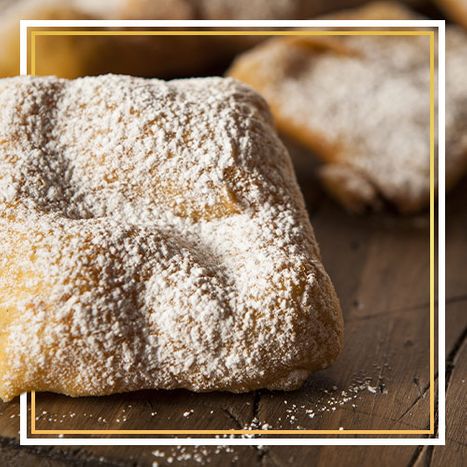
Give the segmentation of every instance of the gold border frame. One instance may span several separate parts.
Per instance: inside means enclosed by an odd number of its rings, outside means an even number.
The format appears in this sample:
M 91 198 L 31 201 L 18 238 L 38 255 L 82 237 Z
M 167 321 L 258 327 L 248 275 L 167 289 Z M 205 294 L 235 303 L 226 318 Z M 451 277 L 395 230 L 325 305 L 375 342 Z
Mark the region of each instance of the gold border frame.
M 197 434 L 212 435 L 315 435 L 319 434 L 334 435 L 435 435 L 435 353 L 434 349 L 435 331 L 435 244 L 435 221 L 434 217 L 435 209 L 435 104 L 435 32 L 426 30 L 342 30 L 338 31 L 326 30 L 280 30 L 276 31 L 266 30 L 236 30 L 232 31 L 220 30 L 213 31 L 205 30 L 174 31 L 166 30 L 147 31 L 135 30 L 78 30 L 68 31 L 46 30 L 30 31 L 31 36 L 31 59 L 28 63 L 29 74 L 34 76 L 36 72 L 36 37 L 41 36 L 100 36 L 123 35 L 132 36 L 138 35 L 181 36 L 197 35 L 206 36 L 233 35 L 268 36 L 407 36 L 427 36 L 430 40 L 430 334 L 430 363 L 429 379 L 430 415 L 430 428 L 425 430 L 289 430 L 242 430 L 238 429 L 220 430 L 46 430 L 36 429 L 36 391 L 31 391 L 31 408 L 30 431 L 32 435 L 133 435 L 148 435 L 152 434 L 167 435 L 193 435 Z

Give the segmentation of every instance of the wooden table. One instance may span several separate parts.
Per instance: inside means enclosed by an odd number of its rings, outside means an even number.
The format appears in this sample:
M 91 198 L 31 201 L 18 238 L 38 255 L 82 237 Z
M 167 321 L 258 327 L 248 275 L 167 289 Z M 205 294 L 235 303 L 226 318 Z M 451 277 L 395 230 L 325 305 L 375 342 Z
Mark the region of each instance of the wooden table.
M 307 156 L 292 146 L 298 176 L 322 252 L 323 259 L 340 296 L 346 323 L 346 342 L 344 351 L 334 366 L 313 376 L 302 390 L 291 393 L 261 391 L 242 395 L 221 393 L 200 395 L 183 391 L 150 391 L 104 398 L 74 399 L 48 394 L 39 394 L 37 401 L 37 429 L 84 429 L 88 428 L 115 429 L 227 429 L 244 427 L 290 429 L 428 429 L 429 422 L 429 220 L 426 214 L 405 219 L 391 214 L 356 217 L 347 214 L 321 191 Z M 447 331 L 446 335 L 448 447 L 221 447 L 172 448 L 168 447 L 18 447 L 19 402 L 0 404 L 0 457 L 8 466 L 123 465 L 214 465 L 279 466 L 292 465 L 349 466 L 384 465 L 393 466 L 415 465 L 460 466 L 465 449 L 463 410 L 466 402 L 464 380 L 466 376 L 467 280 L 465 269 L 467 262 L 467 183 L 463 183 L 449 196 L 447 214 Z

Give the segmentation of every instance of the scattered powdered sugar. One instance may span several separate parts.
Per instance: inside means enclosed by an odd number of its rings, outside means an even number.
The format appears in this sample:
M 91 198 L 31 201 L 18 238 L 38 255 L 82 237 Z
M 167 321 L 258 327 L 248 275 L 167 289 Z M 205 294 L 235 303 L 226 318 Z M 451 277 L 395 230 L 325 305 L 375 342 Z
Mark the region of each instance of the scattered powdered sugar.
M 242 429 L 249 430 L 263 430 L 286 429 L 301 430 L 310 428 L 307 424 L 307 418 L 312 419 L 322 417 L 328 413 L 332 413 L 343 407 L 348 406 L 356 411 L 358 401 L 368 388 L 375 389 L 375 393 L 383 395 L 388 392 L 378 387 L 378 383 L 374 383 L 371 377 L 358 376 L 344 390 L 335 386 L 329 389 L 323 388 L 313 390 L 314 400 L 306 403 L 291 403 L 285 395 L 283 403 L 286 408 L 284 420 L 281 416 L 273 424 L 262 421 L 256 417 Z M 188 461 L 205 465 L 214 461 L 218 455 L 230 454 L 232 463 L 242 458 L 241 448 L 237 446 L 219 445 L 217 446 L 173 446 L 165 450 L 157 449 L 152 453 L 155 458 L 154 466 L 167 463 L 182 463 Z M 219 439 L 227 439 L 242 438 L 246 439 L 257 438 L 263 435 L 251 434 L 226 434 L 214 436 Z M 252 447 L 263 452 L 268 450 L 267 446 Z M 338 426 L 337 430 L 345 432 L 346 426 Z
M 374 394 L 387 394 L 387 389 L 382 389 L 377 385 L 373 387 L 372 378 L 360 376 L 355 378 L 345 389 L 339 389 L 336 385 L 330 389 L 322 388 L 313 390 L 313 399 L 308 402 L 301 401 L 294 403 L 285 398 L 283 402 L 285 415 L 279 417 L 269 429 L 296 429 L 298 430 L 307 428 L 307 421 L 334 412 L 342 407 L 349 406 L 353 409 L 357 409 L 357 404 L 363 393 L 368 391 Z
M 220 439 L 231 439 L 238 438 L 251 439 L 267 435 L 269 430 L 294 430 L 323 429 L 323 426 L 332 429 L 346 430 L 344 423 L 349 420 L 349 412 L 358 413 L 358 407 L 364 401 L 368 404 L 368 398 L 385 397 L 388 393 L 386 386 L 389 376 L 382 376 L 383 370 L 390 370 L 389 365 L 385 363 L 384 367 L 375 366 L 379 373 L 377 377 L 364 376 L 361 372 L 354 376 L 348 385 L 339 387 L 312 383 L 299 393 L 263 393 L 263 398 L 259 399 L 251 420 L 243 425 L 233 426 L 226 425 L 224 429 L 242 429 L 251 432 L 242 434 L 231 433 L 214 436 Z M 93 414 L 87 409 L 81 411 L 77 409 L 64 411 L 61 415 L 41 408 L 36 412 L 36 419 L 41 429 L 51 429 L 55 428 L 72 429 L 77 426 L 86 427 L 100 426 L 106 429 L 127 429 L 141 427 L 142 420 L 153 418 L 155 411 L 145 412 L 147 406 L 152 404 L 143 399 L 138 401 L 135 413 L 131 411 L 132 405 L 126 404 L 108 418 L 101 416 L 102 411 Z M 183 407 L 174 408 L 162 419 L 157 420 L 157 424 L 144 425 L 148 428 L 167 428 L 167 423 L 174 429 L 181 426 L 173 425 L 174 421 L 192 416 L 195 421 L 206 416 L 203 401 L 196 409 Z M 181 455 L 181 459 L 186 459 L 188 455 L 196 453 L 196 448 L 184 448 L 180 452 L 180 446 L 171 448 L 170 455 L 176 459 Z M 221 406 L 209 411 L 212 420 L 219 420 L 226 413 L 225 405 Z M 244 407 L 251 406 L 251 402 L 246 402 Z M 259 430 L 265 432 L 261 434 L 254 433 Z M 168 455 L 166 451 L 158 457 Z M 336 427 L 336 419 L 340 425 Z M 189 427 L 195 422 L 190 422 Z
M 245 391 L 262 387 L 289 389 L 299 386 L 312 371 L 329 365 L 340 351 L 342 334 L 340 311 L 334 290 L 319 260 L 319 254 L 288 155 L 274 131 L 267 107 L 258 95 L 232 79 L 212 78 L 167 82 L 111 75 L 70 81 L 53 78 L 16 78 L 0 81 L 0 307 L 0 322 L 7 332 L 0 336 L 0 356 L 5 363 L 0 369 L 0 397 L 8 399 L 25 390 L 48 390 L 74 395 L 99 395 L 145 388 Z
M 209 446 L 196 445 L 194 446 L 174 446 L 165 451 L 157 449 L 152 452 L 153 456 L 157 459 L 152 464 L 153 467 L 159 467 L 161 462 L 168 464 L 176 463 L 176 465 L 187 462 L 191 464 L 195 464 L 206 465 L 211 462 L 218 456 L 222 454 L 231 454 L 231 462 L 238 462 L 240 458 L 236 448 L 227 445 Z

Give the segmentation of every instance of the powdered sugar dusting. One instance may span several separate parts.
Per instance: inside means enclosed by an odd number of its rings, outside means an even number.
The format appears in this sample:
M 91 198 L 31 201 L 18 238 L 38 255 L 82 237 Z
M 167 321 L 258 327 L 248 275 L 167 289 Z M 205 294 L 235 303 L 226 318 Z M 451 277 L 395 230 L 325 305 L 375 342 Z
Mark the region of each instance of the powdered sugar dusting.
M 251 84 L 265 96 L 272 106 L 280 127 L 312 147 L 321 158 L 332 165 L 325 168 L 323 175 L 333 190 L 350 207 L 365 203 L 377 207 L 381 205 L 374 199 L 380 195 L 394 204 L 402 211 L 414 211 L 428 204 L 429 196 L 430 146 L 430 48 L 429 37 L 388 37 L 353 36 L 319 40 L 306 38 L 272 40 L 239 58 L 230 73 Z M 467 94 L 464 77 L 467 72 L 467 40 L 465 35 L 451 26 L 447 32 L 447 110 L 446 129 L 448 145 L 446 172 L 448 184 L 453 184 L 464 172 L 467 165 L 466 122 L 464 111 Z
M 280 120 L 316 138 L 318 154 L 337 163 L 348 164 L 374 183 L 385 197 L 393 201 L 419 204 L 420 199 L 428 199 L 429 181 L 429 107 L 430 97 L 429 40 L 425 37 L 388 37 L 353 36 L 321 42 L 309 39 L 291 40 L 273 40 L 241 58 L 232 70 L 233 75 L 249 81 L 248 69 L 260 69 L 251 82 L 271 103 L 276 110 Z
M 312 370 L 328 366 L 340 351 L 342 327 L 339 306 L 331 284 L 319 260 L 319 254 L 286 151 L 273 130 L 267 106 L 258 95 L 231 79 L 211 78 L 168 82 L 110 75 L 69 81 L 52 78 L 17 78 L 0 81 L 0 195 L 1 209 L 0 318 L 8 332 L 0 339 L 7 364 L 0 368 L 0 396 L 7 399 L 24 390 L 51 390 L 73 395 L 102 394 L 146 388 L 186 388 L 199 391 L 216 390 L 244 391 L 262 387 L 290 389 L 299 386 Z

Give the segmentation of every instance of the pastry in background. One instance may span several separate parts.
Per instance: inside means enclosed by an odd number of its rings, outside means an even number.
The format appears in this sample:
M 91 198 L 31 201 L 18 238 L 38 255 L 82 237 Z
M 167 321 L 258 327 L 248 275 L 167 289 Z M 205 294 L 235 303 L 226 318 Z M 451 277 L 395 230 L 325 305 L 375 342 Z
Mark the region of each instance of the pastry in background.
M 280 20 L 307 19 L 330 12 L 338 11 L 344 8 L 350 8 L 363 4 L 366 0 L 111 0 L 107 2 L 97 2 L 93 0 L 73 0 L 75 5 L 87 13 L 101 18 L 145 19 L 238 20 Z M 211 46 L 223 48 L 226 57 L 232 58 L 236 54 L 264 40 L 262 36 L 225 36 L 210 39 Z M 405 0 L 409 4 L 419 4 L 421 0 Z
M 465 110 L 467 106 L 467 85 L 464 78 L 467 72 L 467 35 L 460 28 L 453 25 L 447 25 L 446 32 L 446 161 L 446 188 L 450 189 L 462 178 L 467 171 L 467 114 Z M 343 19 L 363 19 L 367 20 L 378 19 L 390 20 L 425 19 L 422 15 L 418 14 L 399 2 L 393 1 L 376 1 L 368 4 L 361 8 L 356 8 L 343 11 L 333 17 L 334 19 L 338 16 Z
M 324 185 L 335 198 L 351 211 L 360 212 L 369 208 L 379 210 L 387 201 L 403 213 L 412 213 L 422 209 L 429 204 L 430 118 L 430 80 L 429 41 L 427 37 L 348 36 L 327 38 L 309 37 L 273 39 L 237 58 L 228 74 L 249 84 L 263 95 L 270 104 L 279 130 L 307 146 L 325 163 L 319 171 Z M 446 179 L 447 187 L 452 186 L 465 172 L 467 165 L 467 117 L 464 110 L 467 104 L 467 89 L 464 78 L 467 73 L 467 40 L 465 35 L 455 27 L 449 27 L 447 34 L 447 106 L 446 129 L 447 138 Z M 385 2 L 337 16 L 351 19 L 392 18 L 407 18 L 408 10 L 397 5 Z
M 218 74 L 224 70 L 236 54 L 240 53 L 264 40 L 264 36 L 226 36 L 196 37 L 136 37 L 119 37 L 113 39 L 117 44 L 113 58 L 105 61 L 111 66 L 107 70 L 114 73 L 122 72 L 143 76 L 155 75 L 161 77 L 188 76 L 207 73 Z M 111 0 L 107 2 L 97 2 L 93 0 L 73 0 L 73 4 L 82 11 L 97 18 L 108 19 L 183 19 L 187 20 L 274 19 L 307 19 L 330 10 L 360 3 L 362 0 L 183 0 Z M 147 63 L 147 56 L 155 56 L 160 64 L 156 74 Z
M 62 36 L 42 37 L 37 42 L 36 75 L 54 75 L 70 78 L 79 76 L 112 73 L 130 74 L 139 76 L 168 78 L 215 74 L 221 73 L 228 65 L 234 56 L 263 40 L 263 36 L 218 36 L 214 37 L 188 36 L 124 36 L 98 37 L 94 36 L 66 37 Z M 228 19 L 304 19 L 336 9 L 359 4 L 361 0 L 132 0 L 0 0 L 0 77 L 19 75 L 19 19 Z
M 180 20 L 193 19 L 195 12 L 194 6 L 192 1 L 182 0 L 108 0 L 104 1 L 86 0 L 69 0 L 77 9 L 86 13 L 96 18 L 105 19 L 163 19 Z
M 380 1 L 368 2 L 363 7 L 341 9 L 322 16 L 320 19 L 357 20 L 357 19 L 364 20 L 394 20 L 417 19 L 422 19 L 422 17 L 416 14 L 407 4 L 408 2 L 403 3 L 389 0 L 378 0 Z
M 467 28 L 467 0 L 436 0 L 437 4 L 443 9 L 452 21 L 456 22 L 461 25 L 465 28 Z
M 211 48 L 206 46 L 211 43 L 209 39 L 196 36 L 172 36 L 168 37 L 142 36 L 41 36 L 36 39 L 36 75 L 54 75 L 69 78 L 86 75 L 96 75 L 106 73 L 126 73 L 136 75 L 165 77 L 201 74 L 209 71 L 224 59 L 224 52 L 216 43 Z M 19 19 L 96 19 L 90 13 L 79 8 L 78 2 L 69 0 L 21 0 L 4 2 L 0 15 L 0 41 L 3 45 L 0 49 L 0 77 L 19 75 Z
M 343 326 L 339 301 L 324 267 L 287 151 L 276 134 L 268 107 L 262 97 L 234 79 L 212 78 L 165 81 L 110 75 L 68 81 L 51 77 L 43 78 L 21 77 L 0 80 L 0 348 L 0 399 L 7 400 L 25 391 L 52 391 L 75 396 L 100 395 L 151 388 L 241 392 L 264 388 L 287 390 L 298 388 L 311 373 L 332 364 L 342 348 Z
M 467 108 L 467 87 L 464 77 L 467 72 L 467 35 L 460 28 L 449 24 L 446 29 L 446 162 L 446 188 L 450 189 L 462 178 L 467 170 L 467 115 L 464 109 Z M 332 16 L 334 18 L 338 17 L 342 19 L 383 19 L 387 20 L 424 19 L 424 17 L 411 10 L 401 3 L 394 1 L 380 1 L 367 4 L 363 7 L 346 10 Z
M 109 36 L 105 37 L 87 36 L 61 36 L 47 37 L 41 36 L 37 43 L 36 75 L 51 74 L 67 78 L 108 73 L 122 73 L 150 77 L 154 76 L 166 78 L 220 73 L 219 69 L 224 68 L 235 54 L 248 48 L 263 38 L 256 36 L 231 37 L 171 36 Z M 113 0 L 106 1 L 83 0 L 0 0 L 0 77 L 19 75 L 19 19 L 246 19 L 264 19 L 307 18 L 324 10 L 322 2 L 302 0 L 245 0 L 241 1 L 223 0 Z
M 325 3 L 329 3 L 328 10 L 332 8 L 332 4 L 336 7 L 351 3 L 356 4 L 359 0 L 336 0 L 325 2 L 317 0 L 176 0 L 112 0 L 104 2 L 97 2 L 93 0 L 72 0 L 75 5 L 82 10 L 97 17 L 127 19 L 302 19 L 321 12 L 326 9 Z
M 20 47 L 19 24 L 20 19 L 34 19 L 38 20 L 45 19 L 55 20 L 72 19 L 90 19 L 86 15 L 79 13 L 65 1 L 53 0 L 36 0 L 14 1 L 4 0 L 0 5 L 0 77 L 19 75 Z M 47 61 L 51 69 L 55 70 L 55 74 L 65 77 L 79 76 L 88 72 L 91 63 L 99 53 L 96 42 L 92 44 L 85 38 L 69 37 L 60 37 L 60 40 L 44 37 L 40 38 L 42 46 L 47 50 Z
M 327 187 L 337 199 L 352 211 L 362 211 L 369 207 L 376 209 L 382 208 L 382 198 L 389 200 L 402 211 L 414 211 L 424 206 L 429 197 L 429 43 L 421 37 L 409 42 L 404 38 L 390 37 L 357 36 L 343 39 L 297 38 L 274 39 L 243 55 L 234 62 L 228 74 L 249 84 L 264 96 L 269 103 L 280 131 L 306 145 L 327 164 L 321 168 L 321 175 Z M 398 73 L 397 83 L 387 78 Z M 414 74 L 414 68 L 421 70 Z
M 457 26 L 449 25 L 446 31 L 446 113 L 445 117 L 446 121 L 446 156 L 445 160 L 446 170 L 446 188 L 450 189 L 462 178 L 467 171 L 467 83 L 466 79 L 467 73 L 467 34 Z

